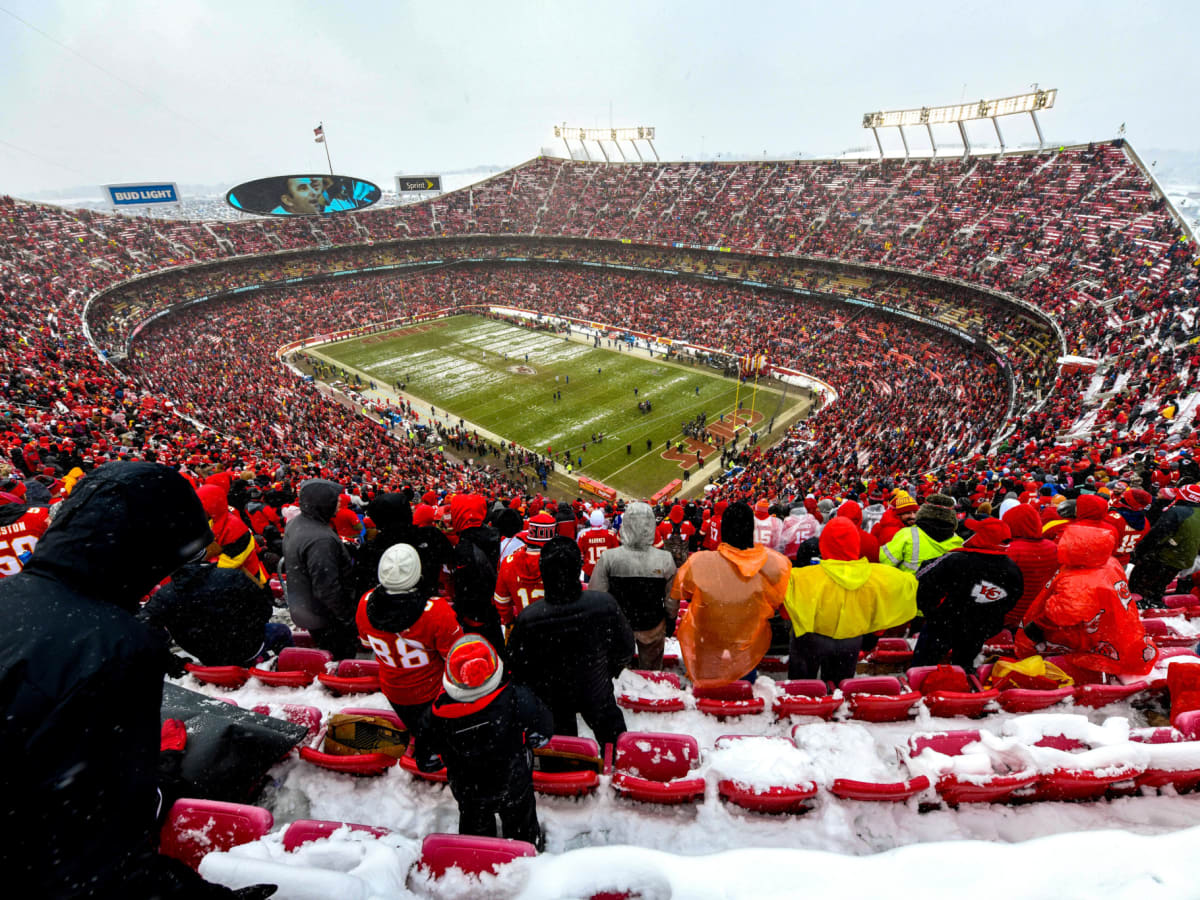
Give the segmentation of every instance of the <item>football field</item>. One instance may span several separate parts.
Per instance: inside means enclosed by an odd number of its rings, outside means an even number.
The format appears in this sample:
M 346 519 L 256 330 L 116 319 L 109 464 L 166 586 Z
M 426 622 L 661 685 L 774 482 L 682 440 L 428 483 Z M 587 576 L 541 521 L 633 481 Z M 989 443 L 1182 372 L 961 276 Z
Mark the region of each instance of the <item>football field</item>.
M 518 445 L 545 454 L 550 447 L 561 469 L 564 451 L 569 450 L 576 475 L 589 476 L 631 496 L 646 497 L 688 470 L 695 477 L 698 451 L 706 461 L 720 453 L 716 446 L 683 437 L 682 425 L 705 411 L 710 432 L 731 436 L 736 395 L 741 404 L 740 421 L 763 426 L 775 418 L 774 438 L 783 431 L 782 424 L 803 413 L 809 404 L 807 393 L 792 387 L 787 393 L 760 385 L 755 397 L 752 381 L 743 386 L 707 367 L 654 358 L 569 340 L 562 336 L 476 316 L 463 315 L 315 348 L 316 354 L 376 381 L 382 387 L 403 384 L 405 392 Z M 639 411 L 639 402 L 649 400 L 651 411 Z

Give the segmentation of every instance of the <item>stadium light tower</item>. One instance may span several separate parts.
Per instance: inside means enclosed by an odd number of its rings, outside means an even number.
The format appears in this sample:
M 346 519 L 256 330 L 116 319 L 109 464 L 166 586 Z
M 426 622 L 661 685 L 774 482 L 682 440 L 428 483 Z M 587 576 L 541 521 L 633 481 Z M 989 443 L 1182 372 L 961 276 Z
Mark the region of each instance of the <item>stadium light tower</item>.
M 587 148 L 587 142 L 591 141 L 597 144 L 606 162 L 612 162 L 605 148 L 605 141 L 614 144 L 623 162 L 629 162 L 621 146 L 621 142 L 630 142 L 639 162 L 645 161 L 638 147 L 638 141 L 646 141 L 657 162 L 659 157 L 653 144 L 656 128 L 649 126 L 644 126 L 617 128 L 588 128 L 569 126 L 564 122 L 553 127 L 554 137 L 562 139 L 567 150 L 568 159 L 572 158 L 570 139 L 574 138 L 580 142 L 584 155 L 589 160 L 593 159 Z
M 909 147 L 903 126 L 922 125 L 926 127 L 933 154 L 937 156 L 937 147 L 933 137 L 932 124 L 957 124 L 964 146 L 964 157 L 970 155 L 971 149 L 963 122 L 990 118 L 995 129 L 1003 155 L 1005 145 L 998 121 L 999 117 L 1027 113 L 1031 116 L 1039 141 L 1039 151 L 1044 145 L 1044 137 L 1036 115 L 1036 111 L 1052 108 L 1056 99 L 1057 89 L 1037 89 L 1030 93 L 995 99 L 946 106 L 864 113 L 862 127 L 872 129 L 881 158 L 885 155 L 877 132 L 880 127 L 898 127 L 905 150 L 905 159 L 909 158 Z

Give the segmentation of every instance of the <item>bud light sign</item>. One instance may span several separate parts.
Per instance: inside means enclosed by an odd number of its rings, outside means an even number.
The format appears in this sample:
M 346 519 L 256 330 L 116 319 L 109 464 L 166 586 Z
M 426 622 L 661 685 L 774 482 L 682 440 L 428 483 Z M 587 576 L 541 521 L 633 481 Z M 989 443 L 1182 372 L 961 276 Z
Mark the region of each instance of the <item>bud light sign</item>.
M 180 202 L 178 189 L 176 183 L 155 183 L 151 184 L 133 184 L 109 185 L 105 187 L 113 207 L 132 206 L 139 206 L 168 203 L 176 203 Z

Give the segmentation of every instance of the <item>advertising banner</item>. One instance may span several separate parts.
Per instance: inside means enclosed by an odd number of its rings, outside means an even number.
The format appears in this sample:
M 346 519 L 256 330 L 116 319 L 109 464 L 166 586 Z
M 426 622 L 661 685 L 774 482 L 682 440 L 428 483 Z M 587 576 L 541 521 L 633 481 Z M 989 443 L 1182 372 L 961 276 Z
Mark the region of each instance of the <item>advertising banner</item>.
M 108 185 L 104 187 L 110 202 L 114 207 L 137 206 L 180 202 L 178 187 L 174 182 Z

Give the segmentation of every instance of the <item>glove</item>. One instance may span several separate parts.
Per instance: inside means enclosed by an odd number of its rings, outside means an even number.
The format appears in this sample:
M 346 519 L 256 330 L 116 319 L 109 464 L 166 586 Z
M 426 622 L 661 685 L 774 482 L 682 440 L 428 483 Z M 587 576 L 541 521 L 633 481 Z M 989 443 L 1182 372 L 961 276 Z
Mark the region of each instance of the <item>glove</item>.
M 233 891 L 233 896 L 245 900 L 264 900 L 276 893 L 278 886 L 274 884 L 257 884 L 241 888 Z
M 172 653 L 166 653 L 165 670 L 167 675 L 172 678 L 181 678 L 187 674 L 186 665 L 189 660 Z
M 416 748 L 414 751 L 414 757 L 417 769 L 422 773 L 427 774 L 431 774 L 439 771 L 443 769 L 445 765 L 440 755 L 432 751 Z
M 166 720 L 162 723 L 160 741 L 160 751 L 181 751 L 185 749 L 187 740 L 186 724 L 181 720 L 172 718 Z
M 542 748 L 550 743 L 550 738 L 537 732 L 528 732 L 526 736 L 528 746 L 534 749 Z

